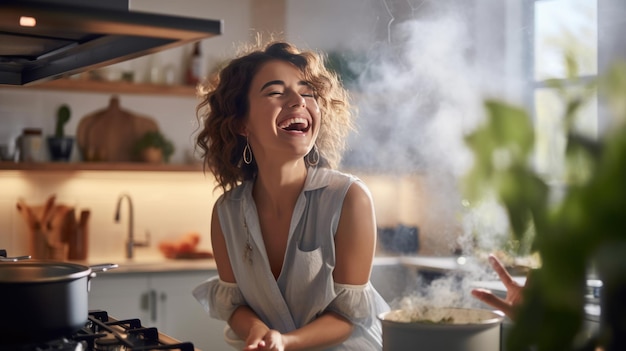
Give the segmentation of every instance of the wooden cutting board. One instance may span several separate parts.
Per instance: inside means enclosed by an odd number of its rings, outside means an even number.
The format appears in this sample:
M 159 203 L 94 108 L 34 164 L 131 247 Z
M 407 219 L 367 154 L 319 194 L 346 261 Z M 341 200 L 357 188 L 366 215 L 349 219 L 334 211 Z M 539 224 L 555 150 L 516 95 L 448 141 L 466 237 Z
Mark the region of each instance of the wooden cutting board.
M 136 141 L 144 134 L 149 131 L 159 131 L 158 123 L 151 118 L 121 108 L 118 96 L 112 96 L 108 107 L 94 112 L 83 117 L 78 124 L 76 136 L 78 146 L 85 161 L 124 162 L 138 161 L 133 154 L 133 147 Z

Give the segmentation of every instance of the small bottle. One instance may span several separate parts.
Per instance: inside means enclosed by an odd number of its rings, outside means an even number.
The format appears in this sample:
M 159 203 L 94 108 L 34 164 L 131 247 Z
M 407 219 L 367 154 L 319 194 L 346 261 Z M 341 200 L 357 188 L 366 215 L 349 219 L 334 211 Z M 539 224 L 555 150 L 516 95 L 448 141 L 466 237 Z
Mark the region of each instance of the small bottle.
M 189 63 L 187 67 L 186 80 L 186 85 L 195 85 L 199 83 L 201 76 L 202 60 L 202 56 L 200 48 L 200 42 L 195 42 L 192 54 L 190 57 Z

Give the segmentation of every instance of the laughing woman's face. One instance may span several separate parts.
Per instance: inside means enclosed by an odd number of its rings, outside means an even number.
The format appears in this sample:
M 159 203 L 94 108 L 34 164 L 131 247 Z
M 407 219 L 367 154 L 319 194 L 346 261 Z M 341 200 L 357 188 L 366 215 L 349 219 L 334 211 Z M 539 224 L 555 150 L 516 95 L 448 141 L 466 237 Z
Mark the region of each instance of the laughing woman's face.
M 253 79 L 248 93 L 249 111 L 246 121 L 246 127 L 245 132 L 257 162 L 261 162 L 265 159 L 280 160 L 301 159 L 311 150 L 319 133 L 320 123 L 320 111 L 313 88 L 308 82 L 304 81 L 302 72 L 293 65 L 287 62 L 275 59 L 264 64 Z

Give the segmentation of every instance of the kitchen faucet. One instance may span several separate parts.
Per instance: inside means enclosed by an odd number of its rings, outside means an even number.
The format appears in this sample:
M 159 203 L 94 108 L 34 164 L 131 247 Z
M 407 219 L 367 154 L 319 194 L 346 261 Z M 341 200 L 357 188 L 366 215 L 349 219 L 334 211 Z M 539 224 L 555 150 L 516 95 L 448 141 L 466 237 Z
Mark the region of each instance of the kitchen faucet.
M 127 240 L 125 244 L 126 252 L 126 258 L 133 259 L 134 247 L 145 247 L 149 246 L 149 233 L 146 234 L 146 242 L 136 242 L 134 239 L 134 217 L 132 200 L 129 194 L 124 193 L 119 196 L 117 203 L 115 217 L 115 222 L 119 224 L 120 218 L 120 211 L 122 200 L 126 199 L 128 203 L 129 216 L 128 223 L 128 235 Z

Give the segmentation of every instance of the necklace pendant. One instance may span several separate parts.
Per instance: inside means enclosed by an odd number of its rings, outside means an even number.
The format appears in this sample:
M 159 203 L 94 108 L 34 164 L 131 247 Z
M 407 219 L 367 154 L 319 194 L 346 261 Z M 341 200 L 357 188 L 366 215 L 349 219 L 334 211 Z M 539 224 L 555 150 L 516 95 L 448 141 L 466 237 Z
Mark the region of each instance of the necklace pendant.
M 252 260 L 252 253 L 253 249 L 249 241 L 246 241 L 245 247 L 244 249 L 244 253 L 243 257 L 244 261 L 246 261 L 251 265 L 253 261 Z

